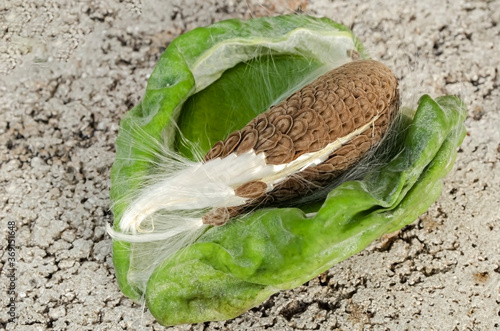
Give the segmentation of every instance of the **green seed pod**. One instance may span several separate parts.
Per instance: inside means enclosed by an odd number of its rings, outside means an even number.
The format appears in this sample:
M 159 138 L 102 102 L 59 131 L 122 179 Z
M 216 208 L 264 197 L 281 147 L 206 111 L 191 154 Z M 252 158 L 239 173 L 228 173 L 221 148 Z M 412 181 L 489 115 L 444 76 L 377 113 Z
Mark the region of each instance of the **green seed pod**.
M 111 195 L 115 220 L 113 229 L 107 229 L 113 238 L 113 257 L 118 283 L 124 294 L 137 301 L 145 300 L 148 308 L 162 325 L 171 325 L 233 318 L 261 302 L 277 291 L 298 286 L 359 251 L 383 234 L 394 231 L 412 222 L 438 198 L 442 179 L 450 170 L 465 132 L 463 124 L 466 112 L 461 100 L 450 96 L 434 99 L 424 95 L 413 118 L 398 116 L 399 96 L 396 78 L 384 64 L 368 60 L 361 45 L 348 29 L 330 20 L 297 15 L 290 15 L 244 21 L 230 20 L 188 32 L 173 41 L 162 56 L 150 79 L 143 101 L 128 113 L 120 123 L 116 161 L 113 166 Z
M 203 160 L 208 161 L 214 158 L 224 158 L 233 152 L 237 155 L 250 152 L 264 154 L 266 164 L 284 165 L 284 168 L 265 177 L 242 184 L 235 189 L 235 195 L 250 199 L 245 205 L 229 208 L 215 209 L 203 216 L 204 224 L 223 225 L 231 217 L 253 208 L 291 200 L 328 186 L 335 178 L 354 166 L 374 147 L 381 141 L 397 114 L 399 105 L 399 95 L 396 76 L 385 65 L 372 60 L 360 60 L 348 63 L 321 76 L 267 111 L 259 115 L 242 129 L 232 133 L 223 141 L 219 141 L 207 154 Z

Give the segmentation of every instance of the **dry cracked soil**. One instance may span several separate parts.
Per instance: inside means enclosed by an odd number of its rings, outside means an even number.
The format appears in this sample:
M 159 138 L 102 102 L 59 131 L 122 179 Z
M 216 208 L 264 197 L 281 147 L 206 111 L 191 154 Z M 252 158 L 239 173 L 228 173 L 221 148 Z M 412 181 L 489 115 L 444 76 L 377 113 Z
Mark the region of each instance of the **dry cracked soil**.
M 441 197 L 418 220 L 396 233 L 385 236 L 360 253 L 338 264 L 299 288 L 275 294 L 261 305 L 232 320 L 180 326 L 172 329 L 189 330 L 500 330 L 500 90 L 499 62 L 500 46 L 500 1 L 381 1 L 305 0 L 275 1 L 185 0 L 157 1 L 123 0 L 119 1 L 7 0 L 0 3 L 0 286 L 0 330 L 164 330 L 149 313 L 122 295 L 116 283 L 111 256 L 111 240 L 105 231 L 105 224 L 112 222 L 109 197 L 110 173 L 120 118 L 141 99 L 149 76 L 160 55 L 174 38 L 183 32 L 227 18 L 246 18 L 302 11 L 311 15 L 325 16 L 349 26 L 364 43 L 372 57 L 389 65 L 399 78 L 404 102 L 413 103 L 423 92 L 435 96 L 450 94 L 459 95 L 467 105 L 467 136 L 459 151 L 455 167 L 445 180 Z M 16 280 L 15 322 L 9 322 L 9 276 L 8 225 L 15 224 Z

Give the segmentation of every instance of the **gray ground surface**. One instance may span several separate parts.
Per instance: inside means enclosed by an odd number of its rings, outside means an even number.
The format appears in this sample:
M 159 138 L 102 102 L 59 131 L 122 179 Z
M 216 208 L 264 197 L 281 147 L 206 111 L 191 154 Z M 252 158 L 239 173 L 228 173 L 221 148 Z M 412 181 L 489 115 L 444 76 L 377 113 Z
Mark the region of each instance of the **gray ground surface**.
M 402 5 L 401 1 L 355 1 L 299 0 L 286 2 L 193 0 L 189 1 L 91 1 L 73 2 L 60 0 L 26 1 L 7 0 L 0 3 L 0 210 L 1 227 L 0 330 L 108 330 L 131 329 L 162 330 L 150 314 L 122 295 L 116 284 L 111 257 L 111 242 L 103 227 L 112 220 L 109 210 L 109 173 L 114 157 L 114 145 L 120 117 L 142 97 L 148 77 L 161 53 L 172 39 L 184 31 L 223 19 L 289 13 L 300 5 L 310 14 L 326 16 L 352 27 L 374 57 L 391 66 L 401 80 L 404 99 L 412 101 L 424 91 L 432 95 L 458 94 L 465 100 L 469 113 L 466 123 L 469 132 L 459 152 L 455 168 L 445 181 L 441 198 L 418 220 L 398 233 L 380 240 L 361 253 L 331 268 L 328 272 L 296 289 L 276 294 L 262 305 L 231 321 L 182 326 L 179 330 L 309 330 L 313 329 L 372 330 L 500 330 L 500 116 L 499 107 L 500 1 L 411 1 Z M 16 222 L 17 282 L 16 323 L 8 323 L 6 290 L 9 285 L 6 245 L 8 220 Z

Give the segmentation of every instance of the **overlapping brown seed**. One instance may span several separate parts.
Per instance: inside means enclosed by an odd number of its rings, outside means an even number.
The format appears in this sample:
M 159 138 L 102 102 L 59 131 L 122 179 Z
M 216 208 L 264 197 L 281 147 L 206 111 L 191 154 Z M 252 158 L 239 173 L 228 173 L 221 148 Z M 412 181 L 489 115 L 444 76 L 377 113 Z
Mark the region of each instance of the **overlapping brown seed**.
M 205 156 L 204 161 L 208 161 L 208 160 L 216 158 L 221 156 L 222 152 L 224 148 L 224 144 L 222 141 L 218 141 L 212 148 Z
M 246 198 L 256 198 L 265 194 L 267 188 L 267 184 L 261 181 L 250 181 L 240 186 L 234 190 L 236 195 Z
M 229 221 L 230 216 L 228 210 L 227 212 L 227 208 L 216 208 L 206 213 L 202 218 L 203 223 L 213 225 L 222 225 Z
M 230 215 L 233 216 L 250 207 L 269 203 L 269 201 L 278 202 L 302 196 L 326 184 L 359 161 L 367 151 L 380 141 L 396 114 L 399 104 L 399 96 L 396 78 L 387 66 L 372 60 L 361 60 L 348 63 L 327 73 L 255 118 L 244 128 L 231 134 L 222 142 L 217 142 L 205 157 L 205 161 L 219 157 L 223 158 L 233 152 L 240 154 L 253 150 L 257 153 L 264 153 L 267 164 L 282 164 L 289 163 L 305 153 L 315 152 L 324 148 L 330 143 L 345 136 L 378 118 L 369 128 L 339 148 L 320 165 L 309 167 L 278 184 L 271 192 L 266 193 L 261 184 L 246 183 L 234 191 L 237 195 L 253 199 L 245 206 L 232 209 Z M 228 217 L 227 211 L 213 211 L 214 222 L 210 222 L 210 217 L 204 219 L 205 223 L 214 224 Z
M 239 144 L 236 148 L 236 153 L 238 154 L 242 154 L 251 150 L 254 148 L 258 140 L 258 132 L 256 129 L 252 128 L 245 131 L 242 130 L 242 134 L 243 138 L 242 138 L 240 143 Z

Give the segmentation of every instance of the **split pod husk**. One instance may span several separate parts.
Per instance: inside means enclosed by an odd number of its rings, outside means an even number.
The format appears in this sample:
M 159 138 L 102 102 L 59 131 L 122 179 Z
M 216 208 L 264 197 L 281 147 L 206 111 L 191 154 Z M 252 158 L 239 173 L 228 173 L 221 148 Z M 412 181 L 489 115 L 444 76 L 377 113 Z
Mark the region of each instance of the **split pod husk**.
M 298 286 L 342 260 L 358 252 L 382 234 L 394 231 L 412 222 L 438 198 L 442 179 L 451 168 L 464 134 L 465 108 L 459 99 L 449 96 L 434 99 L 424 95 L 413 118 L 401 121 L 391 142 L 396 146 L 384 154 L 383 163 L 373 167 L 363 162 L 384 138 L 396 116 L 399 103 L 396 79 L 384 65 L 368 60 L 361 45 L 348 29 L 327 19 L 291 15 L 245 21 L 231 20 L 194 30 L 175 39 L 166 50 L 150 78 L 144 99 L 122 119 L 117 140 L 117 158 L 113 166 L 111 197 L 114 203 L 113 257 L 118 283 L 124 294 L 137 301 L 143 300 L 160 323 L 170 325 L 232 318 L 255 306 L 277 291 Z M 365 168 L 360 179 L 339 182 L 320 203 L 312 204 L 306 198 L 333 182 L 360 164 Z

